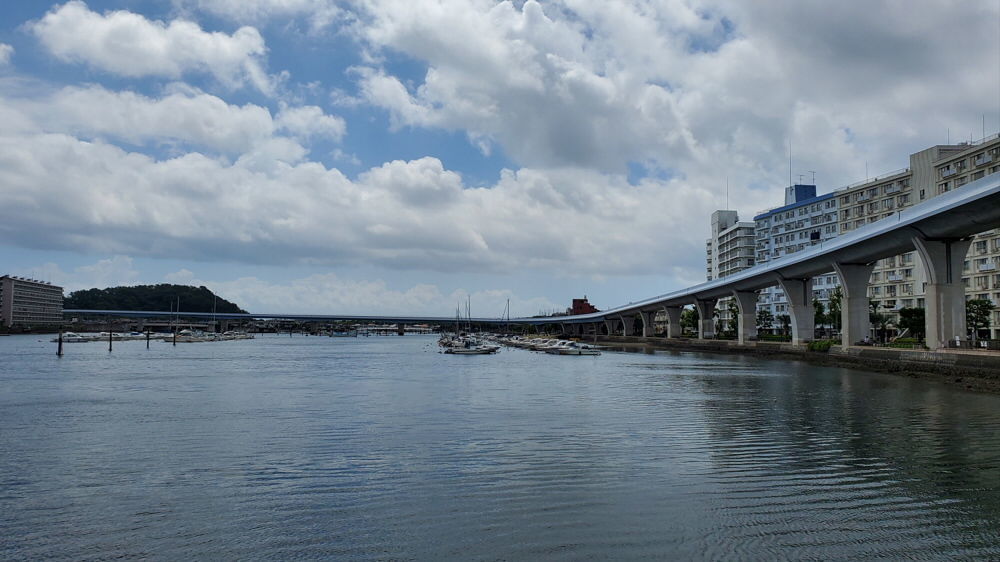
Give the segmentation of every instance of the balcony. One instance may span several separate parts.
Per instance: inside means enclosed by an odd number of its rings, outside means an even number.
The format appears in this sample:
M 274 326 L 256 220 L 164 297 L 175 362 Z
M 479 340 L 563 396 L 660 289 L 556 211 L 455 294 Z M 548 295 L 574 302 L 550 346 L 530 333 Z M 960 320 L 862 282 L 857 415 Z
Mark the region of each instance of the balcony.
M 974 159 L 974 166 L 981 166 L 989 163 L 993 161 L 992 155 L 988 154 L 981 154 Z
M 997 265 L 994 263 L 987 263 L 985 264 L 979 264 L 977 270 L 981 272 L 988 271 L 993 271 L 997 269 Z
M 958 172 L 956 171 L 958 170 L 949 168 L 950 169 L 945 169 L 941 170 L 941 178 L 946 178 L 954 175 Z

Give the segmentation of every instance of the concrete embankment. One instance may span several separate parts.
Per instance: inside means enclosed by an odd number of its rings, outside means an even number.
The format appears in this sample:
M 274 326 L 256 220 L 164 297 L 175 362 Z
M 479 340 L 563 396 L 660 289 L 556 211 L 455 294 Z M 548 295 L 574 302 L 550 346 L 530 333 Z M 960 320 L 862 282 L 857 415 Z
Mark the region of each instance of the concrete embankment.
M 935 351 L 882 348 L 859 346 L 832 346 L 828 352 L 808 351 L 804 345 L 797 346 L 789 343 L 763 342 L 753 342 L 742 345 L 734 341 L 716 340 L 676 339 L 613 336 L 601 336 L 595 342 L 602 345 L 636 349 L 688 351 L 716 353 L 745 354 L 770 358 L 787 358 L 807 361 L 825 365 L 838 366 L 890 373 L 916 378 L 923 378 L 961 386 L 971 390 L 1000 393 L 1000 353 L 971 351 Z

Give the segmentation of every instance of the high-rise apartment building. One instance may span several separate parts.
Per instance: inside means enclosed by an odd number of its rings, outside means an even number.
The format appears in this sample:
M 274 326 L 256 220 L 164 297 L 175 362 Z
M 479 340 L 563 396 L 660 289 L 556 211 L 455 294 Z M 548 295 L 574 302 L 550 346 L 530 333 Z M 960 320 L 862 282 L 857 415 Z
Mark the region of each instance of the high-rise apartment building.
M 838 199 L 832 194 L 816 195 L 816 185 L 793 184 L 785 189 L 785 205 L 765 211 L 754 216 L 756 263 L 764 263 L 824 242 L 838 235 L 837 209 Z M 780 326 L 779 316 L 788 315 L 788 303 L 780 287 L 775 286 L 759 291 L 757 311 L 766 310 L 776 319 L 772 329 Z M 814 279 L 813 286 L 814 296 L 826 305 L 832 290 L 836 285 L 836 276 L 831 273 Z
M 995 135 L 977 142 L 934 146 L 911 155 L 909 168 L 837 190 L 836 194 L 840 203 L 840 227 L 842 234 L 876 221 L 890 219 L 902 210 L 994 173 L 1000 170 L 1000 140 Z M 869 282 L 869 297 L 889 324 L 896 324 L 900 308 L 923 308 L 925 288 L 927 281 L 923 264 L 915 251 L 879 260 Z M 1000 306 L 1000 232 L 995 229 L 976 235 L 965 263 L 962 280 L 966 285 L 966 298 L 988 299 Z M 991 324 L 991 337 L 1000 338 L 1000 311 L 995 311 Z
M 711 238 L 706 240 L 706 280 L 720 279 L 753 266 L 756 260 L 754 247 L 755 222 L 740 222 L 737 211 L 731 210 L 716 210 L 711 216 Z M 728 306 L 729 299 L 721 299 L 717 306 L 719 322 L 725 327 L 730 321 Z
M 755 263 L 760 264 L 803 249 L 880 220 L 890 220 L 902 210 L 1000 171 L 1000 136 L 994 135 L 976 142 L 934 146 L 910 155 L 908 168 L 886 174 L 841 188 L 832 193 L 816 197 L 815 185 L 793 185 L 785 189 L 785 205 L 758 214 L 755 218 Z M 875 266 L 869 284 L 869 297 L 891 326 L 898 322 L 898 311 L 903 308 L 924 306 L 926 276 L 919 255 L 914 251 L 881 260 Z M 989 299 L 1000 308 L 1000 229 L 993 229 L 976 235 L 968 254 L 963 272 L 967 299 Z M 769 310 L 776 319 L 788 313 L 788 305 L 779 287 L 771 287 L 760 292 L 757 310 Z M 813 279 L 814 296 L 827 307 L 830 295 L 839 284 L 836 274 L 831 273 Z M 709 239 L 709 252 L 708 274 L 720 271 L 718 250 Z M 995 310 L 989 336 L 1000 340 L 1000 310 Z
M 0 278 L 0 321 L 6 327 L 21 326 L 58 325 L 63 321 L 63 288 L 45 282 L 13 276 L 5 275 Z

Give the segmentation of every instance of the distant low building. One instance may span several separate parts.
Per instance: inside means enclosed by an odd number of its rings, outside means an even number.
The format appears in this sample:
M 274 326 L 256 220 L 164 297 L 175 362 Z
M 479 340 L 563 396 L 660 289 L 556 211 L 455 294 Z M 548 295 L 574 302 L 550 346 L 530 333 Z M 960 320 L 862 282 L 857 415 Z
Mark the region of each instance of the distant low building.
M 599 310 L 591 304 L 589 302 L 586 296 L 584 298 L 578 299 L 573 299 L 571 308 L 567 312 L 567 314 L 572 315 L 586 314 L 598 312 Z
M 63 288 L 50 283 L 13 276 L 5 275 L 0 278 L 0 323 L 7 327 L 17 326 L 24 327 L 61 324 L 63 320 Z

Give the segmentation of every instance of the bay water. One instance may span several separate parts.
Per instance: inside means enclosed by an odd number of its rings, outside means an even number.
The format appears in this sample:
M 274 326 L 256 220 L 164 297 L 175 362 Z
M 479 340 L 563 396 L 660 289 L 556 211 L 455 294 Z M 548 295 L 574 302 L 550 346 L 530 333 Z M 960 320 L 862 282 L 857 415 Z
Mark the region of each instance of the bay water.
M 47 336 L 0 337 L 0 559 L 339 559 L 491 560 L 662 559 L 712 560 L 905 558 L 910 559 L 1000 558 L 1000 396 L 973 393 L 940 383 L 798 362 L 691 353 L 605 353 L 598 357 L 566 357 L 508 349 L 494 356 L 441 355 L 432 336 L 325 338 L 269 334 L 245 341 L 185 344 L 126 342 L 67 344 L 61 359 Z

